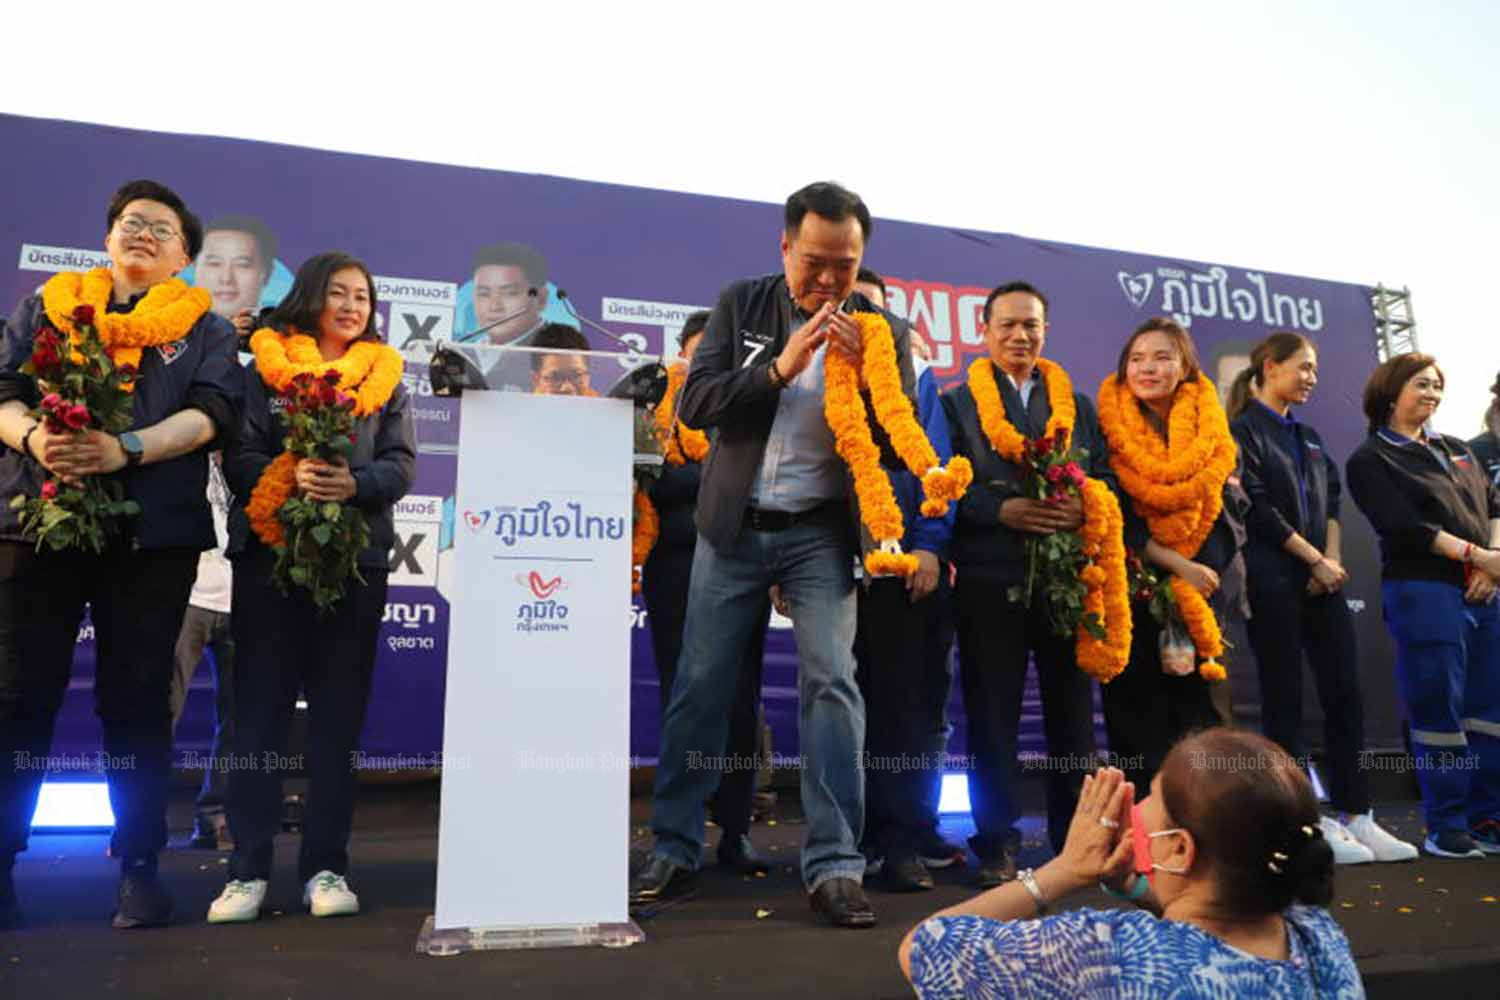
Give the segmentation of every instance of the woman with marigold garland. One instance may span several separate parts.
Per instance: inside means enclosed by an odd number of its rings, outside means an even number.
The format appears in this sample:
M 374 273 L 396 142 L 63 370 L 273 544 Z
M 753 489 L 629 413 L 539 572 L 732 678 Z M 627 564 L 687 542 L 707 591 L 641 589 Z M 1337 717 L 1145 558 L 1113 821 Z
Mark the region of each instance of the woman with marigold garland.
M 122 185 L 109 202 L 105 224 L 109 267 L 57 274 L 19 305 L 0 340 L 0 504 L 0 929 L 20 918 L 10 876 L 14 855 L 24 849 L 45 770 L 35 764 L 49 752 L 55 718 L 66 692 L 79 626 L 87 603 L 97 638 L 94 695 L 106 755 L 134 764 L 106 771 L 116 820 L 110 852 L 122 864 L 115 927 L 155 926 L 168 922 L 173 904 L 157 878 L 157 854 L 165 844 L 172 719 L 170 697 L 174 644 L 196 573 L 199 552 L 216 544 L 206 493 L 209 451 L 234 433 L 245 382 L 235 358 L 233 328 L 210 312 L 211 296 L 174 278 L 200 250 L 202 226 L 175 192 L 151 180 Z M 77 432 L 51 430 L 31 414 L 40 397 L 37 380 L 21 367 L 58 339 L 48 329 L 83 338 L 91 327 L 116 371 L 132 366 L 137 372 L 125 407 L 130 429 L 111 434 L 82 406 Z M 139 510 L 105 524 L 101 551 L 91 551 L 79 537 L 42 544 L 11 508 L 12 499 L 62 501 L 71 486 L 90 480 L 121 491 Z M 68 390 L 58 386 L 44 398 L 55 401 Z
M 299 688 L 308 702 L 308 797 L 298 864 L 304 903 L 316 917 L 358 913 L 359 903 L 346 880 L 356 778 L 352 764 L 368 702 L 394 535 L 393 507 L 410 487 L 415 461 L 414 436 L 400 353 L 380 342 L 376 324 L 376 288 L 366 265 L 345 253 L 325 253 L 308 260 L 299 270 L 290 293 L 251 341 L 256 358 L 239 439 L 226 455 L 224 468 L 236 501 L 231 514 L 229 553 L 235 564 L 232 625 L 236 647 L 236 753 L 260 762 L 283 755 Z M 369 525 L 369 542 L 357 557 L 357 576 L 348 578 L 332 610 L 320 609 L 307 589 L 283 585 L 275 578 L 278 550 L 287 536 L 278 512 L 291 495 L 360 511 Z M 208 911 L 209 923 L 246 921 L 258 917 L 271 872 L 273 838 L 279 827 L 281 774 L 263 765 L 231 773 L 228 812 L 234 843 L 227 886 Z M 284 450 L 289 418 L 287 396 L 306 375 L 331 385 L 336 372 L 335 399 L 353 407 L 354 430 L 347 460 L 297 459 Z
M 1318 381 L 1318 355 L 1312 343 L 1297 332 L 1277 332 L 1263 340 L 1251 351 L 1251 364 L 1233 383 L 1228 408 L 1241 457 L 1243 484 L 1251 502 L 1245 555 L 1251 616 L 1247 630 L 1259 673 L 1263 732 L 1299 761 L 1305 754 L 1302 738 L 1303 655 L 1313 674 L 1324 717 L 1324 761 L 1330 805 L 1339 815 L 1322 817 L 1322 832 L 1339 864 L 1414 860 L 1417 848 L 1392 836 L 1376 823 L 1371 809 L 1368 777 L 1359 761 L 1364 745 L 1364 714 L 1354 622 L 1342 589 L 1349 578 L 1342 564 L 1340 519 L 1341 487 L 1338 469 L 1317 431 L 1294 415 L 1293 408 L 1305 405 Z
M 1110 461 L 1122 488 L 1126 543 L 1143 566 L 1133 604 L 1134 628 L 1130 661 L 1124 672 L 1101 690 L 1110 750 L 1122 759 L 1128 778 L 1139 787 L 1147 787 L 1172 745 L 1189 732 L 1218 723 L 1210 696 L 1209 681 L 1222 677 L 1223 642 L 1219 624 L 1228 609 L 1243 611 L 1246 497 L 1239 482 L 1237 450 L 1214 385 L 1202 374 L 1195 346 L 1184 328 L 1167 317 L 1152 317 L 1137 327 L 1120 352 L 1116 373 L 1103 381 L 1099 394 L 1100 423 L 1110 447 Z M 1152 616 L 1152 603 L 1179 618 L 1194 648 L 1176 657 L 1162 646 L 1163 626 Z M 1153 603 L 1153 589 L 1166 591 Z

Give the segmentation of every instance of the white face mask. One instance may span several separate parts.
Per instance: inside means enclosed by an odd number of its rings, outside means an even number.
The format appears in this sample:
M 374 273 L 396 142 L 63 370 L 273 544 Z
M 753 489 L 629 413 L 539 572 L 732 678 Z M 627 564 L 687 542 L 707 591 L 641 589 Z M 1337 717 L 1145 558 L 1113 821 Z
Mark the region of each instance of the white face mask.
M 1180 867 L 1170 867 L 1157 863 L 1152 859 L 1151 864 L 1152 871 L 1163 871 L 1171 874 L 1182 875 L 1186 874 L 1188 868 Z M 1173 828 L 1147 834 L 1148 840 L 1164 836 L 1180 833 L 1187 833 L 1184 828 Z

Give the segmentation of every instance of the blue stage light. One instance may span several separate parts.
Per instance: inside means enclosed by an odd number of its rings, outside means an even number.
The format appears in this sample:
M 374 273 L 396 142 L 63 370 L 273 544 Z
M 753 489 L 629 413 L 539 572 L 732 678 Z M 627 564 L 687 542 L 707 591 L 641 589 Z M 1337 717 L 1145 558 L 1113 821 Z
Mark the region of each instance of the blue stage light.
M 111 829 L 116 823 L 109 800 L 107 783 L 100 781 L 80 781 L 52 782 L 43 782 L 37 808 L 32 819 L 32 828 L 36 830 L 92 830 Z
M 968 814 L 971 810 L 967 775 L 963 773 L 946 773 L 942 775 L 939 809 L 939 814 Z

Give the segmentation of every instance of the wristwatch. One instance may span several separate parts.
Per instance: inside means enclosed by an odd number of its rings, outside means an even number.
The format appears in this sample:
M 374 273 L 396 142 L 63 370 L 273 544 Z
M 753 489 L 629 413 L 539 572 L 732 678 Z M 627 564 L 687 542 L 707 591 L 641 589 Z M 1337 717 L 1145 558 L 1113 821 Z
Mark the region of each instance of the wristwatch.
M 144 444 L 139 435 L 132 431 L 126 431 L 117 436 L 125 455 L 127 467 L 140 465 L 144 454 Z

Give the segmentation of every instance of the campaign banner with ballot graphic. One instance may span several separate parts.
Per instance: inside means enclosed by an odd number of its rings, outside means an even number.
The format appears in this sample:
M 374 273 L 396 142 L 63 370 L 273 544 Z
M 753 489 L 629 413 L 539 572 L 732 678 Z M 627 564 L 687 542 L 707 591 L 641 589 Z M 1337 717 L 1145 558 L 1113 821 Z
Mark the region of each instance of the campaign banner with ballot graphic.
M 459 525 L 453 490 L 461 420 L 457 401 L 433 396 L 425 363 L 437 341 L 522 345 L 548 322 L 579 329 L 595 349 L 676 356 L 677 334 L 693 309 L 712 307 L 725 283 L 778 269 L 779 205 L 200 136 L 175 135 L 0 115 L 0 140 L 7 152 L 0 244 L 17 264 L 0 277 L 5 312 L 57 271 L 103 263 L 103 208 L 124 180 L 151 176 L 175 188 L 206 223 L 205 249 L 185 278 L 211 292 L 217 313 L 276 304 L 302 260 L 336 248 L 366 259 L 376 277 L 380 329 L 406 355 L 418 449 L 414 500 L 398 509 L 392 583 L 363 743 L 371 756 L 427 758 L 441 747 L 452 548 Z M 1198 262 L 1065 244 L 1020 236 L 886 220 L 878 216 L 864 261 L 887 278 L 891 311 L 907 318 L 933 347 L 935 375 L 951 386 L 983 349 L 982 305 L 990 287 L 1022 278 L 1044 290 L 1050 302 L 1046 355 L 1066 366 L 1079 390 L 1092 395 L 1132 328 L 1151 315 L 1172 315 L 1190 329 L 1208 375 L 1223 387 L 1244 366 L 1253 343 L 1276 329 L 1303 332 L 1317 343 L 1321 364 L 1319 387 L 1299 417 L 1317 428 L 1339 468 L 1365 435 L 1359 400 L 1364 379 L 1377 363 L 1369 288 L 1221 262 Z M 1402 742 L 1389 641 L 1380 619 L 1379 565 L 1372 532 L 1358 511 L 1344 504 L 1346 594 L 1359 631 L 1368 745 L 1393 748 Z M 644 607 L 621 599 L 618 615 L 632 623 L 631 752 L 654 758 L 660 726 L 658 683 Z M 790 631 L 775 621 L 766 645 L 764 704 L 778 752 L 794 754 L 797 740 L 796 657 Z M 84 640 L 57 729 L 59 749 L 82 752 L 96 745 L 90 642 Z M 212 730 L 211 672 L 201 670 L 176 733 L 180 748 L 206 751 Z M 1230 669 L 1237 713 L 1252 725 L 1259 705 L 1256 672 L 1242 631 L 1234 631 Z M 963 719 L 955 688 L 953 752 L 963 752 Z M 1028 713 L 1022 748 L 1038 748 L 1042 734 Z M 1310 698 L 1306 735 L 1318 745 L 1320 722 Z M 1198 210 L 1194 205 L 1162 204 L 1163 213 Z M 496 439 L 477 446 L 495 455 L 506 443 Z
M 620 844 L 629 827 L 630 624 L 620 612 L 629 594 L 633 433 L 631 405 L 623 400 L 479 391 L 464 396 L 455 500 L 457 506 L 444 735 L 436 929 L 622 923 L 626 916 L 627 851 L 600 849 L 600 844 Z M 537 826 L 515 819 L 515 803 L 547 804 L 547 855 L 569 859 L 566 865 L 537 864 Z

